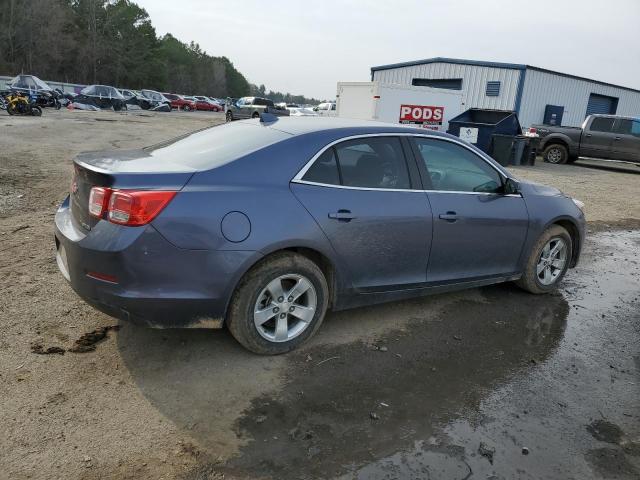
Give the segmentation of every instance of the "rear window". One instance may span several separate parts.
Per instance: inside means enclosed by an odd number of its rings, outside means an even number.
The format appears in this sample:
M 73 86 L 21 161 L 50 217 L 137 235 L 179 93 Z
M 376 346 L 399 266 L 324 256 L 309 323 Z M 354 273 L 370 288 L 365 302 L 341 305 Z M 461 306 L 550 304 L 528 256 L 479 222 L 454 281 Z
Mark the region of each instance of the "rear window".
M 170 141 L 144 148 L 148 153 L 160 162 L 164 161 L 175 166 L 177 164 L 185 166 L 189 169 L 204 170 L 219 167 L 236 159 L 290 137 L 290 134 L 260 125 L 235 122 L 208 128 Z

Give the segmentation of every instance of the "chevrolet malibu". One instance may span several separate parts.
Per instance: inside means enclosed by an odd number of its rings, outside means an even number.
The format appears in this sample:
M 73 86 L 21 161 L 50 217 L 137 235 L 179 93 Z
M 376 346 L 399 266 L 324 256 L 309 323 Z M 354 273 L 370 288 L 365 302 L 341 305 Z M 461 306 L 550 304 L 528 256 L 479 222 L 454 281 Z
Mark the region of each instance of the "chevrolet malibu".
M 280 118 L 263 113 L 263 118 L 220 125 L 142 150 L 84 153 L 75 158 L 71 191 L 54 216 L 58 266 L 75 291 L 92 306 L 119 319 L 153 327 L 227 328 L 244 347 L 259 354 L 277 354 L 293 350 L 317 332 L 327 311 L 509 281 L 536 295 L 552 291 L 578 260 L 585 233 L 584 205 L 553 188 L 520 181 L 481 151 L 453 136 L 396 125 L 325 118 Z

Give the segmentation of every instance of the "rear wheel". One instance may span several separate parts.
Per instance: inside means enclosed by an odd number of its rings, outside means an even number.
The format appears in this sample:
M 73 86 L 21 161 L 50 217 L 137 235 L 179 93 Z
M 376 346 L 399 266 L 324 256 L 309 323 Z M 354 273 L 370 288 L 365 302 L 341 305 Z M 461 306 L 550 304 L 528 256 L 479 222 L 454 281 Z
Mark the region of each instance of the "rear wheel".
M 558 144 L 551 144 L 545 148 L 543 152 L 543 159 L 549 163 L 556 164 L 564 164 L 568 162 L 569 156 L 567 149 L 564 145 Z
M 40 116 L 42 115 L 42 111 L 41 107 L 37 106 L 33 106 L 31 109 L 31 115 L 34 116 Z
M 534 246 L 528 259 L 522 277 L 515 283 L 522 288 L 534 294 L 543 294 L 555 289 L 564 276 L 569 266 L 572 256 L 573 247 L 571 238 L 566 229 L 558 225 L 554 225 L 543 232 Z
M 328 306 L 328 288 L 326 280 L 320 268 L 306 257 L 292 253 L 280 253 L 266 259 L 248 272 L 234 293 L 229 309 L 227 320 L 229 330 L 239 343 L 254 353 L 270 355 L 285 353 L 296 348 L 310 338 L 319 329 Z
M 257 112 L 255 112 L 252 114 L 252 118 L 255 119 L 259 118 L 260 116 L 261 115 Z
M 228 111 L 226 114 L 226 122 L 230 122 L 233 121 L 233 115 L 231 111 Z

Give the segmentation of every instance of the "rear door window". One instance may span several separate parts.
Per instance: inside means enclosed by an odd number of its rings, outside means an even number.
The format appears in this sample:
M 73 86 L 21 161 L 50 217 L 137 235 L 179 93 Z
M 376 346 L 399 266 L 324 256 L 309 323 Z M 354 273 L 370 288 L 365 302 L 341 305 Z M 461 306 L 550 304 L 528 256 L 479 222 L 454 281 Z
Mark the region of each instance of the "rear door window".
M 411 185 L 407 163 L 400 141 L 399 137 L 372 137 L 346 141 L 329 148 L 319 157 L 304 175 L 303 180 L 311 182 L 350 187 L 382 189 L 411 189 Z
M 591 131 L 602 132 L 612 132 L 615 119 L 606 117 L 596 117 L 592 122 L 590 129 Z

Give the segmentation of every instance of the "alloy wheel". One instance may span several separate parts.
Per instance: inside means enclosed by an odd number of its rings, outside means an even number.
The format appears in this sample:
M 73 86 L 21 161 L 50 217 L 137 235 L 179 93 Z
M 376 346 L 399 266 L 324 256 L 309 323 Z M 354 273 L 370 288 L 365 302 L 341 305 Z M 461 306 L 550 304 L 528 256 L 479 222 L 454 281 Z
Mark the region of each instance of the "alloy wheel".
M 565 242 L 562 238 L 556 237 L 548 241 L 542 251 L 536 267 L 536 273 L 539 283 L 546 286 L 552 285 L 563 272 L 567 261 L 567 246 Z
M 278 343 L 292 340 L 304 332 L 310 325 L 315 315 L 317 307 L 317 295 L 314 287 L 310 280 L 300 274 L 286 274 L 278 277 L 268 283 L 258 296 L 254 309 L 254 324 L 259 334 L 268 341 Z
M 558 148 L 551 148 L 547 153 L 547 154 L 546 158 L 549 163 L 557 164 L 558 163 L 562 160 L 562 155 L 563 157 L 562 151 Z

